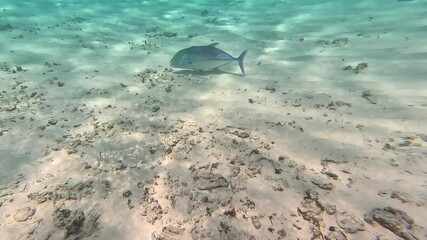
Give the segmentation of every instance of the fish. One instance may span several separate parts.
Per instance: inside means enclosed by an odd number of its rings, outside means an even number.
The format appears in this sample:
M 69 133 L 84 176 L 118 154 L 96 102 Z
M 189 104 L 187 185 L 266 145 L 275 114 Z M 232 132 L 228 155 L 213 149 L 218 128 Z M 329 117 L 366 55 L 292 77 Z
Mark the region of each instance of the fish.
M 248 50 L 243 51 L 237 59 L 224 51 L 215 47 L 220 43 L 212 43 L 205 46 L 194 46 L 180 50 L 174 56 L 170 61 L 170 66 L 173 68 L 178 68 L 196 70 L 202 71 L 213 70 L 217 69 L 221 67 L 229 64 L 233 62 L 237 62 L 243 75 L 245 75 L 245 71 L 243 63 L 246 54 Z

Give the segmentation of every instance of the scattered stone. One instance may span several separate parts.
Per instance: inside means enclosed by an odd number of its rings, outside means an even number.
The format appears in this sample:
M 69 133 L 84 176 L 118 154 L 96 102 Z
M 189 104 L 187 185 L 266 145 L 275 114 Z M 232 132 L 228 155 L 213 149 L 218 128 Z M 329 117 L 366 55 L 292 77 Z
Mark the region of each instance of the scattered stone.
M 205 11 L 204 9 L 201 13 L 201 16 L 205 17 L 206 16 L 207 16 L 209 12 L 207 12 L 209 11 L 205 9 Z
M 72 16 L 68 16 L 66 17 L 66 21 L 74 24 L 78 24 L 88 21 L 89 19 L 84 17 L 73 15 Z
M 277 239 L 280 240 L 285 239 L 285 238 L 287 235 L 286 231 L 283 229 L 281 229 L 277 231 L 278 237 Z
M 243 139 L 251 137 L 250 136 L 250 134 L 248 132 L 239 130 L 234 130 L 236 131 L 229 132 L 232 134 L 238 136 L 238 137 Z
M 165 92 L 169 93 L 170 92 L 173 90 L 173 85 L 172 84 L 168 84 L 165 88 Z
M 9 65 L 6 63 L 8 62 L 4 62 L 0 64 L 0 71 L 2 71 L 10 73 L 11 71 Z
M 183 233 L 185 229 L 183 228 L 177 227 L 172 225 L 168 225 L 162 228 L 162 235 L 160 239 L 168 239 L 172 240 L 174 239 L 179 240 L 177 239 L 182 239 L 182 238 L 181 234 Z
M 425 142 L 427 142 L 427 134 L 420 134 L 420 138 Z
M 58 121 L 59 120 L 53 119 L 49 119 L 48 122 L 49 125 L 56 125 Z
M 24 71 L 24 70 L 21 66 L 17 65 L 16 65 L 12 71 L 12 73 L 14 73 Z
M 295 168 L 299 166 L 298 165 L 296 161 L 292 159 L 290 160 L 286 163 L 287 167 L 291 168 Z
M 358 74 L 362 71 L 366 70 L 368 67 L 368 63 L 364 62 L 357 64 L 357 66 L 353 69 L 354 73 Z
M 228 221 L 220 221 L 219 225 L 217 228 L 217 230 L 219 234 L 215 233 L 214 235 L 210 235 L 212 234 L 212 230 L 207 230 L 206 233 L 201 234 L 198 236 L 194 236 L 194 234 L 192 239 L 244 239 L 253 240 L 256 238 L 255 237 L 243 231 L 239 230 L 234 226 L 236 224 L 233 224 Z
M 75 148 L 81 145 L 82 145 L 82 141 L 80 139 L 76 139 L 76 140 L 70 142 L 69 145 L 71 148 Z
M 412 141 L 408 139 L 405 140 L 401 142 L 399 142 L 397 146 L 400 147 L 406 147 L 411 145 L 412 143 Z
M 160 110 L 160 106 L 155 106 L 152 108 L 152 112 L 158 112 Z
M 241 201 L 243 205 L 250 209 L 255 209 L 256 204 L 255 203 L 254 201 L 248 198 L 244 199 L 246 200 L 240 200 L 240 203 Z
M 6 24 L 0 24 L 0 31 L 9 31 L 13 30 L 14 27 L 9 23 L 4 23 Z
M 246 174 L 250 177 L 252 178 L 256 176 L 257 174 L 261 174 L 262 164 L 260 162 L 256 161 L 249 163 L 245 170 Z
M 74 154 L 78 153 L 78 151 L 75 147 L 74 149 L 71 149 L 67 150 L 67 154 L 71 155 Z
M 31 193 L 27 195 L 27 198 L 34 201 L 38 204 L 40 204 L 46 202 L 47 198 L 47 197 L 41 194 L 37 193 Z
M 195 177 L 196 183 L 197 188 L 200 190 L 212 190 L 216 188 L 224 187 L 228 187 L 228 182 L 225 178 L 218 174 L 208 173 L 202 174 L 204 173 L 197 175 L 197 177 Z
M 403 203 L 407 203 L 412 202 L 412 201 L 408 195 L 404 193 L 397 191 L 392 191 L 390 196 L 391 198 L 399 200 Z
M 135 77 L 139 78 L 142 83 L 149 89 L 157 87 L 163 87 L 166 92 L 171 92 L 175 86 L 174 81 L 175 78 L 182 78 L 184 77 L 180 75 L 176 75 L 172 74 L 172 69 L 166 68 L 161 70 L 159 69 L 155 69 L 147 68 L 141 72 L 134 75 Z
M 358 231 L 363 231 L 366 229 L 362 220 L 359 219 L 352 214 L 347 212 L 343 212 L 339 214 L 338 213 L 337 219 L 336 221 L 338 225 L 348 233 L 355 233 Z
M 334 189 L 334 185 L 326 180 L 327 179 L 320 178 L 316 178 L 312 180 L 312 183 L 322 189 L 326 190 L 330 190 Z
M 17 108 L 17 107 L 15 103 L 8 103 L 10 104 L 2 109 L 6 111 L 8 112 L 11 112 L 18 109 Z
M 82 227 L 84 223 L 85 217 L 84 212 L 80 210 L 74 210 L 74 211 L 67 209 L 57 209 L 53 215 L 53 217 L 54 225 L 59 228 L 65 230 L 65 238 L 68 238 L 70 235 L 78 233 Z
M 391 166 L 396 167 L 400 166 L 398 162 L 397 163 L 396 159 L 389 159 L 388 163 L 389 163 Z
M 372 104 L 377 104 L 378 101 L 376 95 L 375 97 L 371 90 L 366 90 L 362 92 L 361 96 L 366 99 Z
M 307 190 L 305 194 L 304 200 L 301 202 L 301 206 L 298 207 L 298 212 L 303 218 L 305 220 L 311 223 L 310 228 L 312 235 L 311 239 L 322 239 L 322 235 L 321 227 L 323 219 L 321 215 L 324 210 L 324 206 L 319 200 L 319 193 L 315 191 L 311 190 Z M 300 227 L 294 224 L 298 229 L 302 229 Z
M 177 34 L 178 33 L 169 31 L 164 31 L 163 34 L 163 36 L 170 37 L 168 38 L 173 37 L 177 36 Z
M 51 85 L 53 85 L 58 79 L 58 77 L 54 76 L 48 78 L 44 81 Z
M 385 150 L 393 150 L 396 148 L 393 146 L 389 143 L 385 143 L 382 149 Z
M 325 240 L 347 240 L 347 238 L 345 234 L 337 228 L 333 226 L 331 226 L 329 227 L 329 231 L 325 236 Z
M 419 240 L 416 236 L 412 234 L 410 230 L 414 228 L 415 224 L 413 218 L 407 215 L 404 211 L 392 208 L 393 207 L 386 207 L 382 208 L 373 208 L 370 212 L 366 213 L 364 218 L 366 222 L 372 225 L 375 222 L 379 223 L 382 227 L 386 228 L 398 236 L 406 240 Z
M 360 130 L 363 130 L 364 126 L 365 125 L 359 124 L 358 124 L 354 127 Z
M 123 191 L 123 195 L 122 193 L 123 197 L 127 198 L 131 196 L 132 194 L 133 193 L 129 190 L 128 190 L 124 192 Z
M 311 190 L 307 190 L 304 199 L 301 203 L 301 206 L 298 207 L 298 212 L 303 218 L 305 220 L 311 223 L 313 223 L 317 222 L 320 217 L 320 215 L 323 211 L 322 206 L 318 199 L 318 193 L 315 191 Z
M 349 107 L 350 108 L 352 106 L 351 103 L 346 102 L 342 101 L 332 101 L 326 106 L 326 110 L 327 109 L 334 111 L 343 106 Z
M 320 44 L 321 44 L 334 47 L 341 47 L 345 46 L 348 42 L 348 38 L 338 38 L 331 41 L 329 40 L 318 40 L 317 43 Z
M 93 193 L 93 184 L 92 180 L 87 182 L 81 182 L 71 186 L 67 183 L 54 186 L 51 186 L 44 191 L 38 192 L 34 192 L 27 195 L 27 198 L 36 202 L 39 204 L 44 202 L 48 200 L 50 201 L 69 200 L 78 200 L 88 196 Z
M 348 65 L 344 67 L 343 70 L 345 71 L 349 70 L 353 70 L 353 67 L 350 65 Z
M 140 214 L 145 217 L 148 223 L 153 224 L 158 220 L 162 218 L 162 214 L 164 214 L 163 208 L 161 206 L 158 202 L 158 201 L 153 198 L 149 198 L 148 201 L 146 201 L 141 203 L 142 211 Z
M 312 224 L 311 224 L 309 228 L 311 232 L 312 236 L 310 239 L 317 240 L 317 239 L 321 239 L 323 234 L 322 233 L 322 232 L 319 225 L 320 220 L 315 219 L 317 220 Z
M 276 90 L 274 86 L 266 86 L 265 89 L 266 90 L 272 92 L 270 93 L 274 93 Z
M 24 222 L 26 221 L 35 214 L 36 210 L 29 207 L 26 207 L 19 209 L 14 215 L 13 217 L 16 222 Z
M 269 160 L 272 165 L 272 166 L 274 169 L 275 174 L 281 174 L 283 171 L 280 164 L 272 160 Z
M 233 207 L 230 209 L 228 209 L 224 211 L 224 215 L 228 216 L 233 217 L 235 218 L 237 214 L 235 208 Z
M 329 169 L 325 168 L 323 168 L 321 172 L 323 174 L 324 174 L 329 177 L 333 179 L 334 180 L 338 180 L 338 175 L 334 173 Z
M 251 97 L 250 99 L 249 97 L 248 102 L 252 104 L 253 102 L 254 104 L 254 101 Z
M 302 99 L 298 99 L 300 98 L 296 99 L 295 98 L 293 105 L 295 107 L 300 107 L 302 104 Z
M 87 212 L 87 216 L 84 224 L 83 235 L 87 237 L 88 236 L 90 236 L 99 229 L 99 225 L 98 220 L 99 218 L 102 214 L 99 203 L 97 203 Z
M 325 204 L 324 206 L 325 210 L 328 215 L 334 215 L 336 213 L 337 209 L 335 204 Z
M 258 216 L 252 216 L 251 219 L 253 225 L 256 229 L 260 229 L 262 226 L 262 225 L 260 221 Z
M 348 38 L 336 38 L 338 39 L 334 39 L 331 43 L 332 46 L 335 46 L 340 47 L 345 46 L 348 42 Z
M 186 37 L 189 38 L 197 37 L 199 35 L 196 33 L 194 34 L 190 34 Z

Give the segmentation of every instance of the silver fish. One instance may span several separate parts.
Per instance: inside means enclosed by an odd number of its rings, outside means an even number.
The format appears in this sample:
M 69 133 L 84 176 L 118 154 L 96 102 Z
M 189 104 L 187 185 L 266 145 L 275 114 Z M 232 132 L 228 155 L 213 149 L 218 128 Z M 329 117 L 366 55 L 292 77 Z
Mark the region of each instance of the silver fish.
M 213 43 L 206 46 L 194 46 L 187 48 L 181 50 L 176 53 L 170 62 L 170 66 L 174 68 L 179 68 L 197 70 L 211 70 L 216 69 L 223 66 L 235 61 L 238 63 L 243 75 L 245 75 L 245 72 L 243 62 L 245 56 L 248 50 L 243 51 L 240 56 L 236 58 L 221 50 L 215 47 L 219 43 Z

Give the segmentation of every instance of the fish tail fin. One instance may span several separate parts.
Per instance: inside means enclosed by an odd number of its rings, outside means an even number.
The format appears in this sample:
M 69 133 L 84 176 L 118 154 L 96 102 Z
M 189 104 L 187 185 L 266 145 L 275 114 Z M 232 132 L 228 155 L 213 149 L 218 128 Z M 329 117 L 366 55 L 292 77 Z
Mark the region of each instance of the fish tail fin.
M 244 59 L 245 56 L 248 50 L 244 50 L 246 51 L 243 51 L 237 59 L 238 63 L 243 75 L 245 75 L 245 71 L 243 63 Z

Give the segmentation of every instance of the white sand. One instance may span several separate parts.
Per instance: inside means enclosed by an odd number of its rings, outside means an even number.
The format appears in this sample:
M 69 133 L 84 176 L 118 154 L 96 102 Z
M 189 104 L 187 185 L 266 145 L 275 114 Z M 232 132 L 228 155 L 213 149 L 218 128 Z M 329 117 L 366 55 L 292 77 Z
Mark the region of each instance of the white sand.
M 396 239 L 397 235 L 377 224 L 370 224 L 362 219 L 374 208 L 392 207 L 406 212 L 415 222 L 409 232 L 419 239 L 427 239 L 427 145 L 425 137 L 427 122 L 427 25 L 425 1 L 332 1 L 317 3 L 306 1 L 262 1 L 258 3 L 230 1 L 212 6 L 202 4 L 162 1 L 137 3 L 132 1 L 109 4 L 99 1 L 40 1 L 0 3 L 0 54 L 3 65 L 0 75 L 0 132 L 0 239 L 192 239 L 323 239 L 314 237 L 316 230 L 333 240 L 330 227 L 334 226 L 349 239 Z M 245 63 L 247 76 L 241 77 L 237 64 L 231 64 L 221 73 L 200 73 L 164 70 L 175 52 L 188 46 L 208 44 L 213 41 L 221 43 L 217 46 L 234 56 L 249 48 Z M 337 224 L 345 211 L 362 222 L 365 230 L 350 234 Z M 320 211 L 307 221 L 302 218 L 310 200 L 313 211 Z M 361 62 L 369 65 L 358 74 L 343 68 L 349 65 L 355 68 Z M 310 188 L 318 193 L 318 201 L 303 199 Z M 348 42 L 341 45 L 331 44 L 334 39 L 347 38 Z M 328 213 L 319 206 L 336 206 L 336 212 Z M 330 183 L 331 190 L 320 188 L 317 183 Z M 147 73 L 145 69 L 155 69 L 157 73 Z M 65 208 L 72 211 L 67 218 Z

